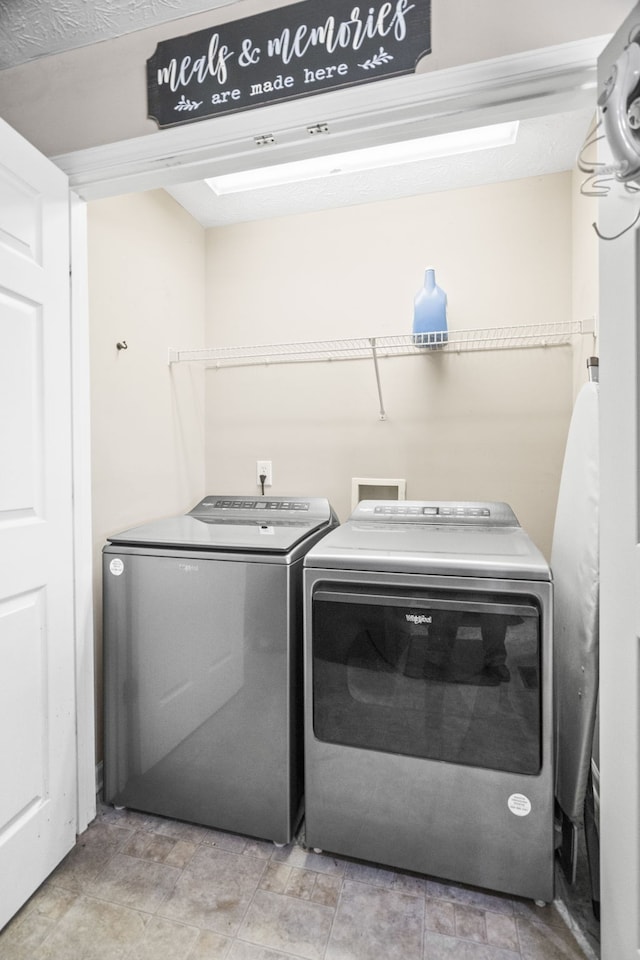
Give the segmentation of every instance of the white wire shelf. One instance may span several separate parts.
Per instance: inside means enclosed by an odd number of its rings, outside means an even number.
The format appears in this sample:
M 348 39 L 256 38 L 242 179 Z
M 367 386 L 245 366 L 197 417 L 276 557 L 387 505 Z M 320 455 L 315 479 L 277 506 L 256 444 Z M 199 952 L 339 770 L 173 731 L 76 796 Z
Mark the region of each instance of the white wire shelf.
M 276 364 L 384 358 L 388 357 L 508 349 L 538 348 L 570 344 L 575 335 L 594 333 L 595 325 L 593 320 L 583 320 L 496 328 L 449 331 L 444 341 L 441 334 L 432 334 L 426 342 L 417 345 L 412 335 L 330 340 L 182 350 L 169 349 L 169 363 L 194 362 L 217 368 Z

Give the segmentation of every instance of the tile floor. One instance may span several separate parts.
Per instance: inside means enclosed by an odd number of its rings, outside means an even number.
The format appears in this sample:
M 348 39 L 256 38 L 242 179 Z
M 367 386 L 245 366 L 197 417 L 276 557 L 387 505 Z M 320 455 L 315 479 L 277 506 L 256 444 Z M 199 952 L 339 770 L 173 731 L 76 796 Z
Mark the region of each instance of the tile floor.
M 446 960 L 584 960 L 584 955 L 555 905 L 537 908 L 533 903 L 305 850 L 299 843 L 283 847 L 142 814 L 100 807 L 98 816 L 70 854 L 0 935 L 1 960 Z

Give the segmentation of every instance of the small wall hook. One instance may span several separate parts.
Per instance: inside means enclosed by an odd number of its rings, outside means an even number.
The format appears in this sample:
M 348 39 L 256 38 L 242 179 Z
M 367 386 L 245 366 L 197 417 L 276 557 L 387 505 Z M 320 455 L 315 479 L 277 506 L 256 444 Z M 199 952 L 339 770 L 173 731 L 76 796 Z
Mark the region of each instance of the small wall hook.
M 125 350 L 129 349 L 128 348 L 127 342 L 123 340 L 123 341 L 117 343 L 116 346 L 118 351 Z

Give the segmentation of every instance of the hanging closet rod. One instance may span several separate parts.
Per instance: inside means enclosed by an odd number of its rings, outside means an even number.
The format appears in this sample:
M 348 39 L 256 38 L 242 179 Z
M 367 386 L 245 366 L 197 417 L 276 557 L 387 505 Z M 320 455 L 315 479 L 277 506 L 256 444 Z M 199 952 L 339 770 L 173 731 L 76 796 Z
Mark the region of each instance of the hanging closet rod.
M 364 359 L 371 359 L 374 354 L 379 359 L 385 357 L 505 349 L 516 349 L 555 346 L 569 343 L 574 335 L 595 333 L 595 322 L 588 320 L 469 330 L 449 331 L 446 342 L 442 342 L 437 333 L 427 345 L 416 345 L 411 335 L 301 342 L 182 350 L 169 349 L 169 363 L 196 362 L 219 368 L 238 366 Z

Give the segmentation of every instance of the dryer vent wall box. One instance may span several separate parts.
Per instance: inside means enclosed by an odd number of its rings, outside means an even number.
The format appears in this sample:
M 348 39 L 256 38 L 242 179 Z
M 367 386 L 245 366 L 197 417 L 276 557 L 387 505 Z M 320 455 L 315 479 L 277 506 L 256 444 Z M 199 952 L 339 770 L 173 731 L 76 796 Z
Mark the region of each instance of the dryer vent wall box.
M 346 523 L 330 532 L 305 555 L 304 566 L 305 695 L 305 832 L 308 847 L 546 902 L 554 896 L 553 749 L 552 726 L 552 585 L 549 566 L 505 503 L 362 501 Z
M 281 843 L 290 842 L 299 820 L 302 794 L 300 636 L 302 616 L 302 561 L 307 549 L 338 522 L 326 499 L 209 496 L 188 514 L 131 529 L 113 536 L 103 550 L 104 606 L 105 717 L 104 793 L 106 802 Z
M 351 495 L 351 507 L 353 511 L 362 500 L 404 500 L 406 496 L 406 479 L 374 478 L 352 478 Z

